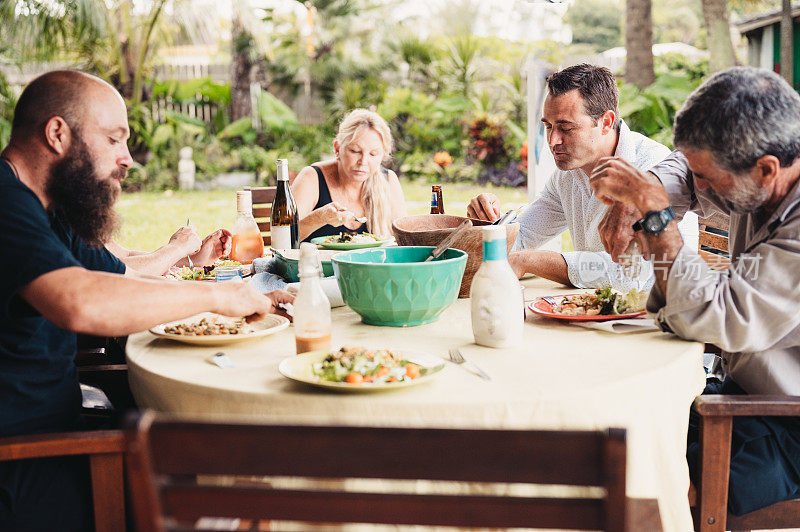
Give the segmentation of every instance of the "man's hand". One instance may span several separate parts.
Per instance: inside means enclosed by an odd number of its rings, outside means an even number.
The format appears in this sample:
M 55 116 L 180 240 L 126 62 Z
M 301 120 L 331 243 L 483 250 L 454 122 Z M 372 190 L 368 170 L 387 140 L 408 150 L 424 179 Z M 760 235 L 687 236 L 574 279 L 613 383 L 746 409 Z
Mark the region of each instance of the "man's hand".
M 191 255 L 199 250 L 202 244 L 200 239 L 197 234 L 195 226 L 191 225 L 187 225 L 179 228 L 169 239 L 168 246 L 172 247 L 180 251 L 181 256 Z
M 595 196 L 602 202 L 610 206 L 616 201 L 637 207 L 641 213 L 664 208 L 670 204 L 666 191 L 658 179 L 651 173 L 644 173 L 627 161 L 618 157 L 606 157 L 601 159 L 589 178 L 589 182 L 594 191 Z
M 213 265 L 216 260 L 230 253 L 232 240 L 232 233 L 226 229 L 219 229 L 202 240 L 202 243 L 198 252 L 191 255 L 192 262 L 197 266 L 208 266 Z
M 589 182 L 599 200 L 611 206 L 598 227 L 602 243 L 615 262 L 619 262 L 621 256 L 627 249 L 632 239 L 637 238 L 644 256 L 648 256 L 647 240 L 635 234 L 631 226 L 647 212 L 666 208 L 670 204 L 666 191 L 658 179 L 651 173 L 641 171 L 625 160 L 617 157 L 608 157 L 601 159 L 589 178 Z
M 472 198 L 467 208 L 467 217 L 493 222 L 499 218 L 500 212 L 500 202 L 498 197 L 492 193 L 482 193 Z
M 292 304 L 296 296 L 284 290 L 274 290 L 276 291 L 269 292 L 265 294 L 268 299 L 270 299 L 272 306 L 270 312 L 286 317 L 292 321 L 292 317 L 288 315 L 284 309 L 278 306 L 284 304 Z
M 620 202 L 614 202 L 608 210 L 598 226 L 601 241 L 605 249 L 611 256 L 613 261 L 619 262 L 620 256 L 627 250 L 628 246 L 635 236 L 632 225 L 642 217 L 640 212 L 634 206 L 625 204 Z M 640 247 L 644 243 L 640 241 Z
M 214 284 L 216 305 L 213 311 L 226 316 L 237 317 L 246 317 L 247 322 L 251 322 L 261 320 L 268 314 L 273 312 L 274 306 L 273 299 L 261 293 L 247 283 L 231 281 Z

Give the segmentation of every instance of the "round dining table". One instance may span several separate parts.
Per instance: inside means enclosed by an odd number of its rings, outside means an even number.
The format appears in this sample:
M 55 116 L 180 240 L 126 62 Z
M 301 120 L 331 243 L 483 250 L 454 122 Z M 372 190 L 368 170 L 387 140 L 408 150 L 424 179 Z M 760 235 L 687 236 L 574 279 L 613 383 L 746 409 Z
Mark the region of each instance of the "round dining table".
M 321 389 L 285 378 L 277 369 L 282 360 L 296 355 L 293 327 L 259 339 L 223 346 L 196 346 L 179 343 L 144 332 L 131 335 L 126 346 L 131 389 L 139 407 L 180 414 L 253 415 L 273 423 L 488 429 L 600 429 L 616 426 L 628 430 L 627 490 L 629 497 L 657 499 L 664 531 L 692 531 L 688 499 L 689 477 L 685 457 L 688 416 L 692 400 L 704 390 L 703 345 L 655 330 L 619 333 L 590 329 L 568 322 L 542 317 L 528 310 L 522 342 L 517 347 L 498 349 L 477 346 L 472 337 L 469 299 L 457 299 L 435 322 L 415 327 L 383 327 L 366 325 L 348 306 L 332 309 L 332 346 L 355 345 L 421 352 L 447 359 L 449 349 L 458 348 L 469 363 L 462 365 L 449 363 L 426 383 L 391 391 L 368 393 L 344 393 Z M 523 281 L 526 303 L 543 296 L 578 292 L 539 278 Z M 224 369 L 209 362 L 211 356 L 223 350 L 233 365 Z M 491 378 L 486 380 L 469 371 L 473 362 Z

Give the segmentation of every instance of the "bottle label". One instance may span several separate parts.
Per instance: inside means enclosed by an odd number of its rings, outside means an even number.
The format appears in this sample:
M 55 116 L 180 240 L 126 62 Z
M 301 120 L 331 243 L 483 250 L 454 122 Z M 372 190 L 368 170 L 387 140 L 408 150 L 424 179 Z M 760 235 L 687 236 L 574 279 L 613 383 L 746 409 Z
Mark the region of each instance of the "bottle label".
M 435 191 L 432 192 L 431 203 L 431 207 L 438 207 L 438 200 L 437 195 Z
M 495 239 L 497 240 L 485 241 L 483 243 L 483 261 L 499 260 L 503 260 L 507 259 L 507 248 L 505 239 Z
M 292 249 L 291 226 L 272 226 L 270 230 L 271 238 L 271 246 L 276 249 Z

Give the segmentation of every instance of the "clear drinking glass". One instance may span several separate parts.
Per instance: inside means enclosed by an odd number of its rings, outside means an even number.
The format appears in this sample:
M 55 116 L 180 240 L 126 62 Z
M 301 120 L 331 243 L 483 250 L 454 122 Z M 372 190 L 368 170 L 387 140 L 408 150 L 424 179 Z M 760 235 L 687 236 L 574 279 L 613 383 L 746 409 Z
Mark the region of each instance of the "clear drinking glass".
M 637 278 L 641 273 L 641 260 L 642 256 L 640 247 L 638 241 L 632 239 L 625 252 L 620 257 L 620 266 L 624 275 L 629 278 Z

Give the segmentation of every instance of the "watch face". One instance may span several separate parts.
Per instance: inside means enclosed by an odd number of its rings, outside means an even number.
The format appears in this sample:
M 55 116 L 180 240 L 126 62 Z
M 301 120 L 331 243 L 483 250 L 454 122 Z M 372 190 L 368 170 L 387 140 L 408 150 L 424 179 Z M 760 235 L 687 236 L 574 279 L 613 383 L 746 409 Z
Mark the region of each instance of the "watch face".
M 663 228 L 660 217 L 656 216 L 649 216 L 645 219 L 644 224 L 647 231 L 654 232 L 660 231 Z

